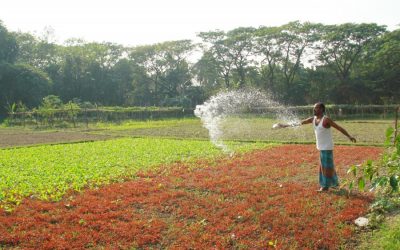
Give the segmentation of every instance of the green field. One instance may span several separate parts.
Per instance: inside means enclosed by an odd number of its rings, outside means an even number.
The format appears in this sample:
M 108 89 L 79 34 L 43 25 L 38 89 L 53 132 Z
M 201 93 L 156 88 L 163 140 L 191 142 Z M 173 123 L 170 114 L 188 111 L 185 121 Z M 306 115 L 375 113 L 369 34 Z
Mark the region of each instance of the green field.
M 34 147 L 23 147 L 0 150 L 0 200 L 0 205 L 7 208 L 20 203 L 23 198 L 29 197 L 44 200 L 59 200 L 67 191 L 72 190 L 78 191 L 85 187 L 91 187 L 133 178 L 138 171 L 149 170 L 161 164 L 166 164 L 179 161 L 192 161 L 198 159 L 209 159 L 221 155 L 222 151 L 218 149 L 208 141 L 147 138 L 122 138 L 102 141 L 69 144 L 47 145 L 42 145 Z M 236 152 L 243 152 L 257 148 L 266 147 L 264 143 L 248 143 L 230 142 L 229 146 Z
M 224 152 L 210 142 L 208 132 L 198 118 L 190 119 L 174 119 L 158 121 L 129 121 L 118 124 L 112 123 L 98 123 L 84 129 L 62 129 L 40 130 L 33 128 L 11 127 L 0 127 L 0 147 L 0 205 L 3 209 L 11 211 L 26 198 L 50 201 L 57 201 L 63 198 L 69 191 L 80 191 L 86 188 L 94 188 L 107 184 L 136 178 L 138 171 L 154 170 L 163 165 L 181 161 L 186 162 L 194 162 L 200 159 L 212 160 L 224 156 Z M 229 149 L 237 153 L 242 153 L 255 149 L 268 147 L 277 143 L 315 143 L 314 133 L 311 125 L 292 128 L 273 130 L 272 126 L 277 120 L 255 117 L 234 117 L 225 120 L 221 125 L 222 135 L 220 139 L 226 143 Z M 339 124 L 358 140 L 357 145 L 383 145 L 385 138 L 385 130 L 393 125 L 393 120 L 339 120 Z M 350 144 L 347 138 L 333 129 L 335 144 Z
M 148 169 L 161 164 L 211 157 L 222 155 L 222 151 L 209 142 L 208 132 L 202 125 L 200 119 L 189 119 L 154 121 L 130 121 L 119 124 L 109 124 L 99 123 L 87 130 L 70 129 L 62 131 L 52 130 L 42 131 L 26 128 L 0 128 L 0 137 L 11 136 L 3 139 L 11 143 L 14 137 L 15 144 L 0 151 L 0 165 L 2 169 L 0 173 L 0 204 L 17 204 L 25 197 L 35 197 L 45 200 L 58 200 L 69 190 L 80 190 L 87 186 L 99 185 L 133 177 L 137 171 Z M 314 143 L 314 134 L 311 126 L 275 130 L 271 128 L 275 120 L 263 118 L 236 118 L 228 118 L 220 127 L 224 134 L 220 139 L 226 143 L 232 151 L 241 151 L 253 148 L 265 147 L 269 143 Z M 389 120 L 351 120 L 338 122 L 357 138 L 359 144 L 382 145 L 384 138 L 384 131 L 391 125 Z M 336 144 L 348 144 L 349 140 L 334 130 L 334 136 Z M 37 138 L 27 145 L 18 143 L 31 138 Z M 64 141 L 69 135 L 76 140 Z M 86 143 L 70 143 L 86 141 Z
M 200 119 L 194 118 L 188 118 L 184 119 L 176 119 L 153 121 L 127 121 L 119 124 L 111 123 L 102 123 L 92 124 L 89 128 L 67 129 L 60 129 L 54 128 L 50 130 L 40 130 L 33 128 L 10 128 L 0 127 L 0 136 L 5 135 L 18 135 L 25 134 L 33 137 L 39 135 L 46 135 L 46 133 L 68 133 L 72 136 L 74 134 L 81 134 L 74 141 L 97 140 L 89 136 L 101 136 L 101 140 L 108 138 L 123 137 L 147 137 L 209 140 L 209 135 L 208 130 L 204 128 Z M 272 125 L 279 121 L 274 119 L 251 117 L 240 118 L 236 117 L 227 119 L 220 125 L 222 133 L 221 140 L 280 142 L 303 143 L 314 143 L 314 133 L 311 125 L 307 125 L 295 128 L 280 129 L 276 130 L 272 129 Z M 382 145 L 385 139 L 385 132 L 388 127 L 393 127 L 393 120 L 382 120 L 341 120 L 336 122 L 356 138 L 359 144 L 364 145 Z M 348 139 L 336 130 L 333 130 L 334 141 L 338 144 L 345 144 L 349 143 Z M 53 143 L 66 142 L 71 142 L 71 140 L 56 139 Z M 42 142 L 34 143 L 30 144 L 37 144 Z M 51 139 L 47 142 L 51 143 Z
M 307 125 L 295 128 L 282 129 L 276 130 L 272 129 L 272 125 L 278 121 L 273 119 L 261 118 L 230 118 L 225 120 L 221 127 L 223 133 L 222 140 L 252 141 L 314 143 L 314 133 L 311 125 Z M 98 124 L 95 128 L 100 129 L 90 133 L 119 136 L 176 138 L 197 139 L 208 139 L 208 130 L 203 127 L 200 119 L 192 119 L 159 121 L 151 122 L 127 122 L 117 126 L 116 125 Z M 359 144 L 376 145 L 382 145 L 385 139 L 385 132 L 388 127 L 393 126 L 393 120 L 344 120 L 336 122 L 343 127 L 352 135 L 357 139 Z M 345 144 L 349 143 L 348 139 L 339 132 L 333 129 L 333 134 L 335 142 L 339 144 Z

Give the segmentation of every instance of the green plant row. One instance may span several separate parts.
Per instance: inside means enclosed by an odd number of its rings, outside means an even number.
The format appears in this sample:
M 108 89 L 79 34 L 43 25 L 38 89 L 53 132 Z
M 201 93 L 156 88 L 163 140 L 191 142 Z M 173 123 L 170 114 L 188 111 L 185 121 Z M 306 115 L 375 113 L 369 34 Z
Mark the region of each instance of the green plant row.
M 385 144 L 387 149 L 380 162 L 374 162 L 370 160 L 365 163 L 361 165 L 355 165 L 349 168 L 348 173 L 352 175 L 357 178 L 349 183 L 349 189 L 352 190 L 355 184 L 358 186 L 358 189 L 363 190 L 366 188 L 366 184 L 370 181 L 370 189 L 374 190 L 378 188 L 383 189 L 384 192 L 391 192 L 389 193 L 399 192 L 400 174 L 400 135 L 394 136 L 394 128 L 388 128 L 386 132 L 386 140 Z
M 215 157 L 223 153 L 208 141 L 160 139 L 140 138 L 124 138 L 112 140 L 73 144 L 46 145 L 34 147 L 0 150 L 0 203 L 2 207 L 9 209 L 18 204 L 26 197 L 37 198 L 43 200 L 59 200 L 69 190 L 80 190 L 86 187 L 96 186 L 134 177 L 138 171 L 153 168 L 161 164 L 179 161 L 188 161 L 203 158 Z M 241 152 L 260 147 L 264 147 L 268 144 L 256 143 L 248 144 L 231 142 L 231 147 L 236 151 Z
M 139 120 L 169 118 L 181 118 L 187 116 L 193 116 L 193 110 L 184 109 L 179 107 L 129 107 L 125 108 L 121 107 L 104 107 L 93 109 L 80 108 L 78 105 L 71 105 L 70 109 L 68 106 L 59 109 L 49 108 L 41 108 L 30 111 L 16 112 L 10 112 L 5 124 L 12 126 L 21 126 L 32 125 L 41 126 L 46 125 L 55 126 L 64 123 L 70 123 L 76 125 L 76 123 L 85 123 L 103 121 L 103 122 L 112 121 L 119 121 L 133 119 Z
M 361 191 L 369 190 L 374 191 L 377 195 L 374 203 L 370 206 L 369 221 L 368 227 L 373 228 L 378 228 L 377 233 L 370 235 L 364 241 L 357 249 L 399 249 L 400 245 L 400 217 L 398 213 L 400 205 L 400 135 L 396 135 L 394 128 L 388 128 L 386 132 L 386 140 L 385 142 L 386 150 L 380 161 L 375 161 L 367 160 L 364 164 L 351 166 L 347 172 L 354 178 L 348 182 L 350 192 L 357 187 Z M 390 219 L 384 223 L 384 218 L 390 211 L 394 220 Z M 390 226 L 387 225 L 390 221 Z

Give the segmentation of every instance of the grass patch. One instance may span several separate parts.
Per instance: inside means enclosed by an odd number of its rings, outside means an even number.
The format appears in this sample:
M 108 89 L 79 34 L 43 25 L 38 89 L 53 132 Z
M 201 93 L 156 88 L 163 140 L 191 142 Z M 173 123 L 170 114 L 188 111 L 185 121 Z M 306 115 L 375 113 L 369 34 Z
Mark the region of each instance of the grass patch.
M 371 232 L 365 233 L 361 244 L 357 249 L 359 250 L 380 249 L 390 250 L 395 249 L 400 249 L 400 213 L 395 215 L 389 216 L 385 223 L 383 223 L 379 229 L 375 231 Z
M 203 127 L 201 120 L 197 118 L 186 118 L 184 119 L 152 120 L 144 121 L 126 121 L 118 124 L 112 123 L 98 123 L 87 129 L 64 129 L 61 131 L 72 131 L 112 137 L 137 137 L 170 138 L 197 139 L 209 140 L 209 133 L 207 129 Z M 242 117 L 232 117 L 225 119 L 221 126 L 222 135 L 221 140 L 252 141 L 275 142 L 308 143 L 315 143 L 315 137 L 313 129 L 311 125 L 305 125 L 300 127 L 274 130 L 272 126 L 278 120 L 262 117 L 248 116 Z M 365 145 L 382 145 L 385 140 L 385 130 L 393 125 L 393 120 L 341 120 L 337 123 L 342 126 L 352 135 L 357 139 L 358 144 Z M 19 128 L 11 128 L 13 129 L 0 128 L 0 135 L 10 133 L 14 134 L 20 131 L 26 134 L 30 132 L 35 133 L 35 129 Z M 333 136 L 336 144 L 350 144 L 349 140 L 339 132 L 333 129 Z M 48 131 L 41 131 L 42 134 Z
M 150 120 L 142 121 L 134 120 L 130 120 L 119 123 L 109 123 L 101 122 L 97 123 L 92 127 L 96 129 L 115 130 L 139 129 L 146 128 L 157 128 L 164 127 L 179 126 L 183 126 L 193 124 L 198 124 L 199 119 L 191 118 L 185 118 L 183 119 L 177 119 L 155 120 Z
M 274 119 L 258 117 L 231 117 L 224 120 L 220 128 L 222 132 L 221 140 L 253 141 L 276 142 L 307 143 L 315 143 L 315 137 L 313 129 L 311 125 L 305 125 L 300 127 L 274 130 L 271 126 L 278 121 Z M 189 118 L 180 120 L 150 121 L 132 121 L 119 125 L 113 124 L 97 126 L 97 130 L 90 132 L 105 135 L 128 137 L 146 137 L 169 138 L 201 139 L 206 140 L 209 138 L 208 130 L 204 128 L 200 119 L 196 118 Z M 337 122 L 341 125 L 352 135 L 356 138 L 359 144 L 364 145 L 381 145 L 385 140 L 385 136 L 384 131 L 393 124 L 391 120 L 372 121 L 354 120 L 343 120 Z M 333 136 L 336 144 L 350 144 L 349 140 L 338 131 L 333 128 Z

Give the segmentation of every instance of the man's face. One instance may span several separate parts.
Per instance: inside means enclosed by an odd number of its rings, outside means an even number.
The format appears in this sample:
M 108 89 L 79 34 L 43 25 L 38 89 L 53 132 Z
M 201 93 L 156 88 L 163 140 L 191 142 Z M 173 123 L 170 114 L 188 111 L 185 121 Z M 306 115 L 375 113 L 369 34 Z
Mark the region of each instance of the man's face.
M 314 110 L 314 115 L 317 116 L 323 114 L 323 112 L 320 104 L 315 104 L 314 107 L 313 112 Z

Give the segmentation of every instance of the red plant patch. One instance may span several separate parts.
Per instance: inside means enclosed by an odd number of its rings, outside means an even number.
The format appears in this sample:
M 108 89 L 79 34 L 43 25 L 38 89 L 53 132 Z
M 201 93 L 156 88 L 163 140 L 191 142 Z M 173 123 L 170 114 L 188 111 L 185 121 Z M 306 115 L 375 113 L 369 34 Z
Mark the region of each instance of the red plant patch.
M 336 249 L 354 234 L 353 220 L 365 213 L 373 197 L 365 194 L 355 194 L 349 197 L 338 192 L 317 193 L 318 185 L 318 153 L 313 145 L 286 145 L 213 162 L 198 162 L 196 167 L 182 163 L 161 167 L 159 171 L 142 173 L 135 180 L 109 185 L 102 188 L 68 195 L 60 202 L 49 203 L 37 200 L 27 199 L 10 214 L 0 210 L 0 247 L 55 249 L 104 248 L 128 249 L 132 247 L 166 249 L 229 249 L 233 248 L 262 249 L 275 246 L 280 249 Z M 336 146 L 335 151 L 335 161 L 339 177 L 344 176 L 349 165 L 360 163 L 367 159 L 376 159 L 382 151 L 382 148 L 364 147 Z

